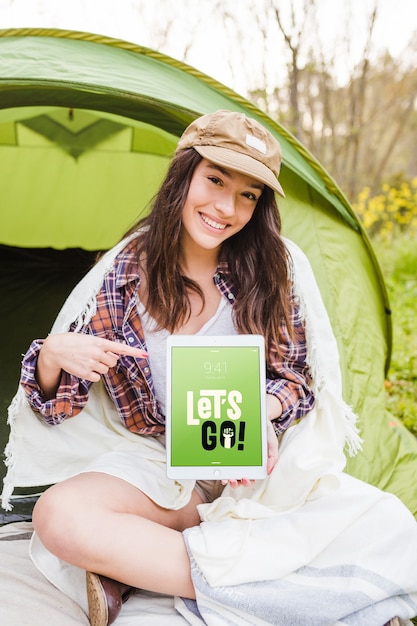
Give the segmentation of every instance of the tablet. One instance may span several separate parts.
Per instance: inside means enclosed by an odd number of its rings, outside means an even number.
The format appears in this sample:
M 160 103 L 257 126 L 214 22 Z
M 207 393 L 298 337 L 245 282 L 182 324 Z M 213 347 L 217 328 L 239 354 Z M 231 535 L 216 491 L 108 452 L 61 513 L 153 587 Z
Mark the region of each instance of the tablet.
M 216 479 L 258 479 L 267 476 L 266 392 L 265 385 L 266 373 L 264 339 L 261 335 L 209 336 L 187 335 L 176 335 L 167 337 L 166 449 L 167 453 L 167 474 L 169 478 Z

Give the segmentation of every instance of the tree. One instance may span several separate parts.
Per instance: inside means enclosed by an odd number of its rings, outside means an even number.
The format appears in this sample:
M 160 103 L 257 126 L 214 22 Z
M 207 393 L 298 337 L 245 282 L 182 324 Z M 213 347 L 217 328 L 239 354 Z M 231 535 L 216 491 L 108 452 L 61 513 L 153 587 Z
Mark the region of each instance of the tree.
M 251 99 L 289 130 L 317 157 L 333 176 L 351 200 L 355 199 L 358 192 L 366 184 L 377 190 L 383 179 L 395 174 L 400 162 L 402 169 L 412 176 L 416 174 L 416 168 L 410 165 L 411 152 L 415 150 L 408 139 L 410 125 L 415 121 L 415 105 L 417 94 L 416 70 L 412 61 L 416 51 L 415 37 L 406 49 L 404 57 L 410 60 L 407 66 L 402 60 L 394 59 L 385 51 L 376 56 L 373 41 L 380 3 L 375 0 L 370 12 L 362 15 L 362 46 L 359 58 L 355 59 L 352 48 L 353 39 L 350 4 L 346 2 L 345 26 L 339 47 L 329 51 L 325 45 L 319 25 L 318 12 L 320 0 L 291 1 L 286 6 L 288 12 L 284 14 L 283 4 L 276 0 L 269 0 L 264 4 L 265 14 L 264 20 L 258 13 L 255 18 L 266 50 L 269 46 L 268 38 L 280 35 L 280 44 L 276 40 L 275 49 L 285 55 L 287 72 L 281 84 L 271 88 L 258 88 L 248 93 Z M 340 67 L 345 70 L 344 81 L 340 81 Z M 271 25 L 272 15 L 274 19 L 275 32 Z M 270 24 L 270 28 L 265 28 L 266 21 Z

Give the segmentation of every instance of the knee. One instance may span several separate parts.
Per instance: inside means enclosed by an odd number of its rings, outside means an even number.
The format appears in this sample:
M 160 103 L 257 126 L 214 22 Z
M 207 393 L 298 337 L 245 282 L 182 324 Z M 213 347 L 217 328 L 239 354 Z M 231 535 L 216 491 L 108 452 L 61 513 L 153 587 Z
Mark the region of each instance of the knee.
M 55 485 L 44 492 L 37 501 L 33 510 L 32 520 L 34 529 L 45 546 L 55 555 L 67 561 L 69 545 L 74 547 L 78 532 L 77 527 L 80 522 L 76 514 L 77 509 L 76 504 L 68 491 L 64 485 Z

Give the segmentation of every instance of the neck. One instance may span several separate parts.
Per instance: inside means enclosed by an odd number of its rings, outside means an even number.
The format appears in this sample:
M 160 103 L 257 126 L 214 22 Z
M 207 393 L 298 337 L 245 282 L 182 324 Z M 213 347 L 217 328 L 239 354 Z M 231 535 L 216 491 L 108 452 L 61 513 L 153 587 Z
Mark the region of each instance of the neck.
M 186 276 L 197 281 L 203 277 L 208 276 L 212 277 L 216 270 L 218 265 L 218 249 L 208 250 L 195 246 L 187 246 L 182 248 L 181 257 L 181 266 L 183 271 Z

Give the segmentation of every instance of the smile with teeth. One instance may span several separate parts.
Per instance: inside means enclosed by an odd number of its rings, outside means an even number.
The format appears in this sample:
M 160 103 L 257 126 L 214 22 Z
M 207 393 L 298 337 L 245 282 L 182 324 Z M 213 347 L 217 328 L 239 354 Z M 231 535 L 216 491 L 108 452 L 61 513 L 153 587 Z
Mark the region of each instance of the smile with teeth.
M 222 224 L 218 223 L 211 219 L 207 216 L 203 214 L 200 214 L 201 217 L 203 221 L 211 227 L 216 229 L 219 230 L 223 230 L 227 228 L 227 224 Z

